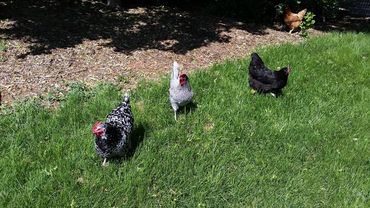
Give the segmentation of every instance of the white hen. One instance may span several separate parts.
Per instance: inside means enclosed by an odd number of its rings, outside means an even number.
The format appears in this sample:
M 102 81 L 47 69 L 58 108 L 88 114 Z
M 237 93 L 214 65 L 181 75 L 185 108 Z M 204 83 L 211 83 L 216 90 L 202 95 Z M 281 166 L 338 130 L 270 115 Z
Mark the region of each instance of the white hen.
M 174 111 L 174 116 L 176 121 L 177 119 L 177 110 L 178 110 L 180 106 L 184 106 L 191 102 L 193 97 L 193 92 L 190 85 L 188 75 L 184 74 L 179 75 L 179 67 L 178 63 L 174 60 L 172 73 L 171 76 L 170 87 L 169 91 L 170 93 L 170 99 L 171 105 Z

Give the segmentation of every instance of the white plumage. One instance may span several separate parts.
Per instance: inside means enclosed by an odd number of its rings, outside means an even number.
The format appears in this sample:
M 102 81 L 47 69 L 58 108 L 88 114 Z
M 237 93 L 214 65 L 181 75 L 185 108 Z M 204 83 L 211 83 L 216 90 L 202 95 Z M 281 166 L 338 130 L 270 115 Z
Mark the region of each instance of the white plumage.
M 177 119 L 177 111 L 179 107 L 184 106 L 191 102 L 193 97 L 193 92 L 190 85 L 189 80 L 186 74 L 183 74 L 179 75 L 179 64 L 175 61 L 174 60 L 171 76 L 169 94 L 170 92 L 170 99 L 171 105 L 174 111 L 174 116 L 176 121 Z

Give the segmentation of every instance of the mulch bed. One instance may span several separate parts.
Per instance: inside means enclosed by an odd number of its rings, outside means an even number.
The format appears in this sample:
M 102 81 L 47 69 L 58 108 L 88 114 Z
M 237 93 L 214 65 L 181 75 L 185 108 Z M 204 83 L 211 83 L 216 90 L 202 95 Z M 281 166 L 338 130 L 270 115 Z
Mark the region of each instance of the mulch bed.
M 226 59 L 245 57 L 258 46 L 302 41 L 298 34 L 290 34 L 275 28 L 243 23 L 216 17 L 203 16 L 165 7 L 155 7 L 128 9 L 124 11 L 108 11 L 90 3 L 84 10 L 94 9 L 95 15 L 89 16 L 90 11 L 83 12 L 76 8 L 61 12 L 57 10 L 42 10 L 17 8 L 18 5 L 9 5 L 18 13 L 6 14 L 0 19 L 0 39 L 5 39 L 7 50 L 1 54 L 4 60 L 0 64 L 0 86 L 2 94 L 2 102 L 6 104 L 29 97 L 54 93 L 62 94 L 66 91 L 68 83 L 78 81 L 93 85 L 101 81 L 114 82 L 121 85 L 123 89 L 133 89 L 141 79 L 156 79 L 170 72 L 173 60 L 177 60 L 187 71 L 202 69 Z

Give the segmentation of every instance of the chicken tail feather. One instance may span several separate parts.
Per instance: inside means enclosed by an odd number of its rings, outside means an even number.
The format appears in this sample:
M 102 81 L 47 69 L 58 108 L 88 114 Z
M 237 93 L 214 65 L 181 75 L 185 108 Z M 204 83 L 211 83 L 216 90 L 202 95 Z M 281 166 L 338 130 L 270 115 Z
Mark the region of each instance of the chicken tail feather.
M 124 96 L 123 100 L 125 103 L 129 103 L 130 101 L 130 97 L 127 92 L 126 92 Z
M 305 15 L 307 11 L 307 9 L 305 9 L 301 10 L 299 13 L 298 11 L 298 16 L 301 21 Z
M 171 78 L 173 79 L 177 79 L 178 78 L 179 70 L 179 65 L 175 60 L 173 64 L 173 69 Z
M 264 68 L 264 63 L 257 53 L 252 53 L 251 56 L 252 61 L 251 62 L 252 66 L 256 68 Z

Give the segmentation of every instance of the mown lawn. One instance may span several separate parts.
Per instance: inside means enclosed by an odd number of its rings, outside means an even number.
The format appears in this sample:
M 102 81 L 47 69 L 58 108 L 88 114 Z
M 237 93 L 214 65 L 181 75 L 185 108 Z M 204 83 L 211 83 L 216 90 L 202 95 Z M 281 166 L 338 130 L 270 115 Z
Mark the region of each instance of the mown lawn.
M 0 191 L 1 207 L 154 207 L 291 207 L 369 207 L 370 201 L 370 34 L 334 34 L 312 39 L 299 45 L 286 45 L 270 48 L 261 48 L 257 50 L 267 65 L 273 68 L 290 64 L 293 70 L 283 96 L 278 98 L 260 95 L 252 95 L 247 84 L 247 69 L 250 59 L 247 53 L 245 60 L 233 60 L 190 75 L 191 83 L 196 94 L 195 100 L 198 107 L 186 114 L 180 114 L 178 123 L 174 121 L 168 97 L 168 77 L 159 82 L 143 82 L 131 96 L 138 136 L 144 137 L 133 157 L 121 163 L 111 162 L 108 167 L 101 167 L 102 160 L 95 155 L 90 127 L 98 119 L 103 119 L 118 102 L 122 96 L 118 90 L 108 85 L 100 85 L 90 90 L 78 85 L 74 86 L 59 109 L 52 111 L 42 108 L 35 101 L 21 104 L 11 110 L 4 110 L 0 120 L 0 177 Z

